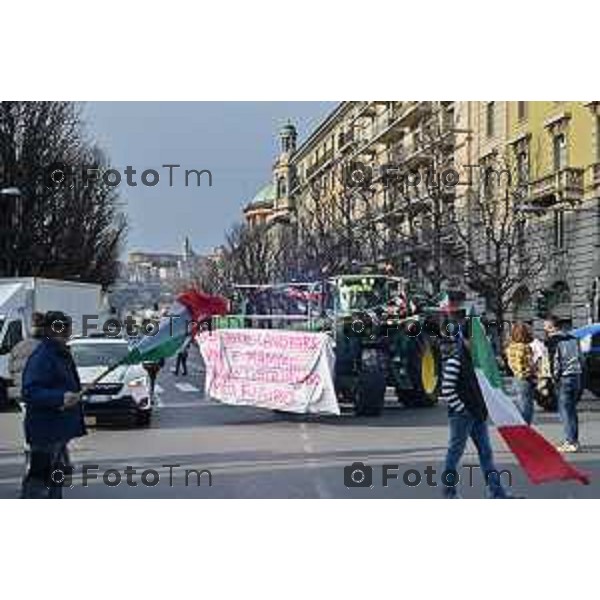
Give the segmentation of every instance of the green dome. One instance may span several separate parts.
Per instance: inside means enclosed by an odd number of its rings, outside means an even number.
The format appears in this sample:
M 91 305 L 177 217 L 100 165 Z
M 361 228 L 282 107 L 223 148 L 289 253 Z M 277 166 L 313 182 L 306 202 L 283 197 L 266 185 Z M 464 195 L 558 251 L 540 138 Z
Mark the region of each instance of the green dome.
M 259 190 L 259 192 L 255 196 L 252 201 L 253 203 L 256 202 L 271 201 L 275 199 L 275 187 L 273 183 L 269 183 Z
M 271 182 L 259 190 L 247 207 L 256 207 L 262 205 L 267 205 L 272 204 L 276 196 L 275 191 L 275 187 Z

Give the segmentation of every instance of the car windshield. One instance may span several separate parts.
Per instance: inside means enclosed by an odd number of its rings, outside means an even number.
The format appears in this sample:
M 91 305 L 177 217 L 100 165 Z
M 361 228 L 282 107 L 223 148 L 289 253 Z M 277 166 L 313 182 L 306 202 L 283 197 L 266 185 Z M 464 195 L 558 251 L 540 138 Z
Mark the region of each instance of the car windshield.
M 116 344 L 104 343 L 100 344 L 82 343 L 80 344 L 72 344 L 70 347 L 76 366 L 83 367 L 109 366 L 123 359 L 128 353 L 128 344 Z
M 366 278 L 346 281 L 340 284 L 339 291 L 339 300 L 340 310 L 346 312 L 356 310 L 363 310 L 373 308 L 385 304 L 387 297 L 387 281 L 382 278 L 364 277 Z

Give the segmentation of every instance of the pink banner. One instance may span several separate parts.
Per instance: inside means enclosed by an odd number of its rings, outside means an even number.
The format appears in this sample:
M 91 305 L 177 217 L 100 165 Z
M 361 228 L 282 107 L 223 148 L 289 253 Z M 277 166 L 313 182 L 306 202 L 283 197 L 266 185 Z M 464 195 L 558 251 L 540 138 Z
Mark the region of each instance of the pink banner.
M 298 413 L 319 413 L 340 414 L 332 378 L 334 357 L 331 337 L 325 334 L 264 329 L 227 329 L 202 333 L 198 338 L 199 347 L 206 365 L 206 394 L 225 403 L 235 405 L 249 405 Z

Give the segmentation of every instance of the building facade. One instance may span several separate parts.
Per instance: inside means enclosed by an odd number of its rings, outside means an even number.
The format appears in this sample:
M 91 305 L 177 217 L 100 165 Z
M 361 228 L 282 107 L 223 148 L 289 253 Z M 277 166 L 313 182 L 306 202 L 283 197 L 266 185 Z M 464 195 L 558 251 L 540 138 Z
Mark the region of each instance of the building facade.
M 294 126 L 288 123 L 280 132 L 280 154 L 274 163 L 271 180 L 243 210 L 248 224 L 270 224 L 275 236 L 293 229 L 297 247 L 290 261 L 298 265 L 296 276 L 313 278 L 327 268 L 348 269 L 350 261 L 391 263 L 397 273 L 423 282 L 429 292 L 460 286 L 464 257 L 456 253 L 452 227 L 461 211 L 468 210 L 470 196 L 509 194 L 528 228 L 524 239 L 525 251 L 542 248 L 546 261 L 537 276 L 515 290 L 511 316 L 534 322 L 545 311 L 555 312 L 567 323 L 577 325 L 600 318 L 600 102 L 455 101 L 354 101 L 338 104 L 299 146 Z M 455 172 L 457 180 L 446 186 L 444 173 Z M 486 176 L 495 169 L 496 181 Z M 419 181 L 406 175 L 420 173 Z
M 290 123 L 280 131 L 280 155 L 274 163 L 272 179 L 243 210 L 248 225 L 273 223 L 273 230 L 281 231 L 293 226 L 298 248 L 315 255 L 311 259 L 304 256 L 290 257 L 296 263 L 298 276 L 313 277 L 325 268 L 350 268 L 350 262 L 393 262 L 396 270 L 405 271 L 407 275 L 429 277 L 439 287 L 442 282 L 438 274 L 449 270 L 440 268 L 445 256 L 442 236 L 433 234 L 444 227 L 445 204 L 452 199 L 453 190 L 449 189 L 435 195 L 433 204 L 431 195 L 421 194 L 427 182 L 411 184 L 410 208 L 407 204 L 406 183 L 402 174 L 409 169 L 433 168 L 438 174 L 453 163 L 453 102 L 427 102 L 367 101 L 340 103 L 300 146 L 296 145 L 296 131 Z
M 567 325 L 577 325 L 600 320 L 598 294 L 600 227 L 599 187 L 600 123 L 598 102 L 512 101 L 469 101 L 455 103 L 455 125 L 457 130 L 455 155 L 462 185 L 457 188 L 457 204 L 464 206 L 469 195 L 486 183 L 486 170 L 495 168 L 494 194 L 510 193 L 514 198 L 513 210 L 526 215 L 526 233 L 523 245 L 525 252 L 537 252 L 542 258 L 539 272 L 515 291 L 511 317 L 537 323 L 544 313 L 553 312 Z

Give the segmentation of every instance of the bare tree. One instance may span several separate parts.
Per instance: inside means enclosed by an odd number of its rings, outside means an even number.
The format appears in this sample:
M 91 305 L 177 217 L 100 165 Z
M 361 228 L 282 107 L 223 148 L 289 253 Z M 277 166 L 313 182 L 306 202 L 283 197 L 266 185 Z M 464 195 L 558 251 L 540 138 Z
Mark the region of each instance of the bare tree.
M 297 262 L 299 271 L 306 277 L 318 277 L 322 272 L 332 273 L 349 268 L 354 263 L 377 261 L 379 245 L 379 236 L 373 203 L 374 190 L 370 184 L 369 172 L 363 169 L 362 165 L 345 164 L 341 159 L 336 159 L 323 178 L 316 177 L 307 184 L 305 197 L 295 222 L 298 248 Z
M 382 166 L 384 171 L 382 181 L 387 197 L 384 209 L 378 218 L 385 226 L 381 230 L 384 235 L 384 253 L 397 272 L 413 280 L 418 280 L 427 291 L 437 293 L 445 286 L 456 284 L 462 258 L 454 243 L 451 218 L 458 179 L 458 174 L 454 167 L 453 156 L 455 129 L 451 102 L 421 102 L 421 119 L 413 134 L 388 150 L 390 164 Z
M 0 188 L 15 188 L 19 191 L 9 200 L 4 197 L 1 211 L 3 248 L 0 254 L 0 272 L 5 276 L 28 275 L 81 280 L 109 285 L 116 277 L 119 252 L 126 232 L 126 220 L 119 204 L 116 192 L 99 178 L 85 179 L 82 175 L 86 168 L 102 170 L 108 166 L 106 159 L 85 140 L 77 106 L 68 102 L 0 102 Z
M 465 205 L 457 209 L 453 220 L 457 243 L 465 258 L 465 284 L 472 290 L 484 297 L 497 322 L 502 323 L 521 286 L 534 281 L 547 265 L 548 252 L 539 236 L 539 228 L 529 212 L 523 210 L 521 200 L 524 194 L 520 185 L 514 185 L 510 177 L 502 185 L 498 180 L 498 170 L 490 170 L 484 174 L 482 184 L 468 194 Z
M 278 262 L 281 249 L 274 238 L 273 231 L 269 224 L 250 225 L 246 224 L 236 224 L 226 233 L 226 242 L 222 253 L 219 277 L 232 283 L 249 284 L 267 284 L 273 280 L 275 266 Z
M 418 133 L 407 140 L 401 138 L 364 164 L 342 155 L 335 157 L 321 172 L 312 173 L 304 195 L 298 203 L 297 228 L 303 254 L 301 261 L 306 272 L 313 273 L 326 269 L 333 271 L 346 268 L 353 263 L 385 263 L 393 266 L 395 272 L 420 282 L 427 291 L 438 292 L 446 282 L 454 283 L 460 270 L 461 256 L 456 254 L 449 219 L 457 178 L 452 162 L 453 137 L 451 102 L 423 103 Z M 382 160 L 389 163 L 378 164 Z

